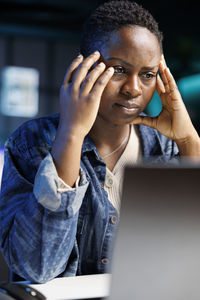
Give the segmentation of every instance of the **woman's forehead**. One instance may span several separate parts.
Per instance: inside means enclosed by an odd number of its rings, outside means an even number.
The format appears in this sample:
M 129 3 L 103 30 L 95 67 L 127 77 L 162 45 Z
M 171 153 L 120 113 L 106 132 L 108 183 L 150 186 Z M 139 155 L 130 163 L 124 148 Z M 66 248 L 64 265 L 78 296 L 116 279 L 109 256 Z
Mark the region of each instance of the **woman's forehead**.
M 156 36 L 147 29 L 143 27 L 136 26 L 132 27 L 125 27 L 111 35 L 109 41 L 102 47 L 101 52 L 105 59 L 109 59 L 111 57 L 116 57 L 130 60 L 130 64 L 132 61 L 139 60 L 152 61 L 153 64 L 160 58 L 161 52 L 160 46 Z
M 118 31 L 111 34 L 110 33 L 109 39 L 107 43 L 107 46 L 111 48 L 114 46 L 122 47 L 125 45 L 131 47 L 137 48 L 141 48 L 145 47 L 147 48 L 151 47 L 156 48 L 160 48 L 160 46 L 157 37 L 151 32 L 146 28 L 138 26 L 131 26 L 122 28 Z

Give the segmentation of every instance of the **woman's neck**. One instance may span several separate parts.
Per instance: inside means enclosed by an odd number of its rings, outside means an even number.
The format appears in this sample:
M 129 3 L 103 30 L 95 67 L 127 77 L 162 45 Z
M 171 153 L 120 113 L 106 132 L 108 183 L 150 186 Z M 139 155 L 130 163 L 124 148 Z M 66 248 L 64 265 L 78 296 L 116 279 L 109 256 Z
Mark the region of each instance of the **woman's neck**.
M 105 157 L 117 149 L 119 149 L 117 151 L 112 154 L 115 156 L 119 156 L 122 152 L 127 144 L 130 132 L 130 126 L 129 124 L 121 125 L 116 125 L 110 124 L 105 121 L 100 121 L 97 119 L 92 128 L 90 132 L 90 136 L 91 136 L 97 148 L 99 153 L 102 158 Z

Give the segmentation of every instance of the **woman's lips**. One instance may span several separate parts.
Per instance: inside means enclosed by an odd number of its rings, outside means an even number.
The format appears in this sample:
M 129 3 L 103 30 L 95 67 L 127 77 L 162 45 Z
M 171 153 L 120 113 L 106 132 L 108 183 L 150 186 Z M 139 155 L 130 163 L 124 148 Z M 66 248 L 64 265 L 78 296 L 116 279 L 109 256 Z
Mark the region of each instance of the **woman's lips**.
M 122 104 L 116 103 L 114 104 L 121 110 L 127 113 L 133 113 L 137 111 L 137 112 L 140 111 L 140 107 L 134 104 L 126 103 Z

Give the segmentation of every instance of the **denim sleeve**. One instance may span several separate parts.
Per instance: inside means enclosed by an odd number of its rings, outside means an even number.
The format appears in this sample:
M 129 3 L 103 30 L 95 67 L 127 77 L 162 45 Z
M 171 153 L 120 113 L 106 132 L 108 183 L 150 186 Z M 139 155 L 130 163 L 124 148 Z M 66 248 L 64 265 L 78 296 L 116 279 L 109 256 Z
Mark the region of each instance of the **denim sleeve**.
M 88 182 L 82 170 L 79 187 L 63 193 L 57 192 L 58 180 L 56 170 L 51 160 L 51 156 L 47 155 L 41 162 L 33 183 L 25 176 L 25 172 L 19 171 L 17 160 L 22 160 L 25 167 L 24 170 L 31 172 L 31 161 L 27 159 L 27 155 L 23 161 L 23 155 L 19 156 L 19 150 L 13 149 L 8 143 L 5 152 L 5 160 L 2 180 L 0 204 L 0 237 L 1 247 L 7 262 L 11 270 L 27 280 L 34 282 L 43 283 L 56 277 L 64 272 L 65 276 L 71 276 L 76 274 L 79 253 L 76 238 L 76 232 L 78 217 L 78 213 L 88 186 Z
M 72 216 L 76 214 L 81 206 L 83 197 L 84 197 L 87 185 L 87 181 L 85 177 L 85 173 L 80 168 L 80 182 L 79 187 L 75 189 L 71 189 L 65 192 L 59 192 L 60 181 L 54 164 L 52 158 L 51 154 L 49 153 L 40 164 L 38 171 L 36 175 L 33 189 L 33 193 L 40 204 L 41 204 L 46 208 L 52 211 L 58 211 L 63 209 L 67 211 L 68 216 Z

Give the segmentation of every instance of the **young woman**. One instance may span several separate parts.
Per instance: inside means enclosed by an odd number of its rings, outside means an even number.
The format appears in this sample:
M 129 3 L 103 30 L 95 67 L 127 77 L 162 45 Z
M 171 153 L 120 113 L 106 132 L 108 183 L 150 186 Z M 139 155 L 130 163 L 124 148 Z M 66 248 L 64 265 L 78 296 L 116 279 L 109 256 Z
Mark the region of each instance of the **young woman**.
M 71 64 L 66 74 L 60 97 L 60 115 L 54 115 L 30 121 L 19 128 L 6 142 L 5 161 L 0 204 L 1 247 L 11 270 L 23 278 L 35 282 L 45 282 L 55 277 L 99 273 L 103 273 L 110 270 L 110 250 L 119 218 L 120 192 L 124 164 L 134 164 L 144 159 L 149 159 L 153 162 L 158 161 L 168 162 L 181 156 L 199 159 L 200 155 L 200 139 L 190 119 L 173 78 L 165 63 L 162 48 L 162 35 L 156 22 L 150 14 L 135 2 L 123 1 L 110 1 L 96 9 L 85 25 L 81 45 L 81 54 Z M 145 116 L 142 112 L 150 101 L 156 88 L 162 102 L 162 110 L 159 116 L 152 118 Z

